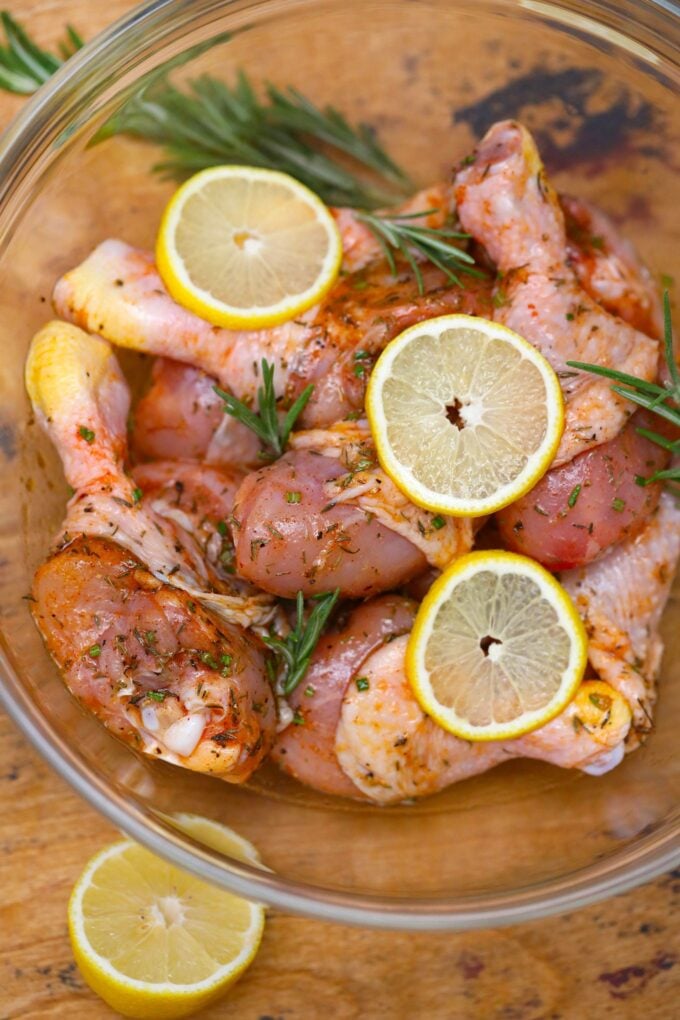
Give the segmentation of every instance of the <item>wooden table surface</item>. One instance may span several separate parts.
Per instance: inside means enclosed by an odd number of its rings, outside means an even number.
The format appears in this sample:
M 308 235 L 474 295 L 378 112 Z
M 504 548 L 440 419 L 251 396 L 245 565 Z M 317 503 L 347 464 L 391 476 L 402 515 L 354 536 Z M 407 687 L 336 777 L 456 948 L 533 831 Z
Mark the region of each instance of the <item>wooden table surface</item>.
M 271 913 L 261 950 L 249 972 L 221 1003 L 201 1014 L 206 1018 L 237 1017 L 244 1020 L 295 1020 L 328 1016 L 336 1020 L 418 1017 L 487 1020 L 579 1020 L 587 1018 L 670 1020 L 677 1017 L 680 998 L 679 902 L 680 871 L 624 895 L 572 914 L 505 929 L 463 934 L 405 934 L 353 929 Z M 116 835 L 115 830 L 72 792 L 32 750 L 5 717 L 0 719 L 0 1020 L 57 1017 L 97 1019 L 115 1015 L 83 984 L 72 960 L 66 927 L 66 906 L 71 887 L 88 858 Z M 72 22 L 86 38 L 134 5 L 127 0 L 6 0 L 3 5 L 28 25 L 39 43 L 54 45 L 66 20 Z M 21 105 L 20 98 L 0 96 L 0 124 L 5 124 Z

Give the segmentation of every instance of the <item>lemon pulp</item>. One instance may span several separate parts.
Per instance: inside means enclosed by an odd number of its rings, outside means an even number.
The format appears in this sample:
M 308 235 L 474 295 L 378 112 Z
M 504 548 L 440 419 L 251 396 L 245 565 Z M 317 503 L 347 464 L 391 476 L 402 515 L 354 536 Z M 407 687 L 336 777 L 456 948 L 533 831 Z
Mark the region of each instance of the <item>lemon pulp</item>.
M 381 465 L 410 500 L 431 510 L 461 516 L 486 515 L 516 500 L 535 484 L 551 463 L 563 432 L 564 416 L 561 389 L 553 369 L 538 351 L 511 330 L 487 320 L 465 315 L 450 315 L 423 322 L 406 330 L 386 347 L 372 372 L 367 393 L 367 411 Z
M 218 998 L 247 968 L 259 947 L 264 923 L 264 908 L 202 881 L 161 859 L 131 840 L 123 840 L 104 849 L 89 862 L 73 891 L 69 905 L 69 931 L 76 961 L 88 985 L 118 1012 L 131 1017 L 170 1018 L 187 1016 Z M 177 825 L 217 849 L 252 862 L 259 861 L 255 849 L 243 839 L 219 824 L 190 816 L 178 816 Z
M 525 557 L 501 551 L 482 551 L 463 556 L 435 582 L 420 606 L 407 650 L 407 671 L 414 692 L 423 709 L 448 731 L 467 740 L 494 740 L 514 738 L 543 725 L 565 708 L 581 684 L 587 657 L 587 639 L 583 624 L 565 589 L 542 567 Z
M 332 214 L 316 195 L 289 175 L 254 167 L 222 166 L 201 171 L 182 185 L 171 199 L 163 216 L 155 250 L 159 271 L 170 293 L 179 303 L 216 325 L 232 328 L 260 328 L 274 325 L 296 316 L 320 300 L 336 279 L 342 256 L 342 242 Z

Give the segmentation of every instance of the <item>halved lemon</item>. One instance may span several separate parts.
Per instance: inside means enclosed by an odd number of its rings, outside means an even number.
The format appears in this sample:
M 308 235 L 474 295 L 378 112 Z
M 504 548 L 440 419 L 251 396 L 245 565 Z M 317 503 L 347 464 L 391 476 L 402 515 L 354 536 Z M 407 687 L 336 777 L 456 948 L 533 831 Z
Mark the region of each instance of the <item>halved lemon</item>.
M 215 325 L 231 328 L 257 328 L 273 326 L 296 316 L 320 300 L 336 280 L 342 257 L 342 241 L 333 217 L 322 201 L 304 185 L 284 173 L 254 167 L 220 166 L 199 172 L 179 188 L 164 211 L 155 252 L 159 271 L 171 295 L 180 304 Z
M 458 314 L 432 319 L 408 328 L 386 347 L 373 369 L 367 391 L 366 408 L 381 465 L 395 483 L 413 502 L 430 510 L 456 516 L 482 516 L 512 503 L 530 489 L 551 465 L 564 428 L 564 413 L 561 386 L 551 366 L 533 346 L 508 328 L 483 318 Z
M 542 566 L 523 556 L 502 551 L 478 551 L 459 558 L 432 586 L 420 607 L 407 648 L 406 669 L 413 691 L 422 708 L 444 729 L 464 739 L 474 741 L 510 739 L 539 728 L 563 710 L 577 692 L 587 662 L 587 639 L 584 626 L 567 592 Z
M 264 908 L 206 883 L 177 868 L 128 839 L 110 845 L 91 859 L 72 892 L 68 912 L 69 931 L 76 963 L 89 986 L 115 1010 L 127 1017 L 172 1018 L 187 1016 L 216 1000 L 239 978 L 253 960 L 261 940 L 264 923 Z M 252 862 L 260 862 L 255 848 L 240 836 L 218 823 L 182 814 L 176 820 L 179 827 L 225 853 Z

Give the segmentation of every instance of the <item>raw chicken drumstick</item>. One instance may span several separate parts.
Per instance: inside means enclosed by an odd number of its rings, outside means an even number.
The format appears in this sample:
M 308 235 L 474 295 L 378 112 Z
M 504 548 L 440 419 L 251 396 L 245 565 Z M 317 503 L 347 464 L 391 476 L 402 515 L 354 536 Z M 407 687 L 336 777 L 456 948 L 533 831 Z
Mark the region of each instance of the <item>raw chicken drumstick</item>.
M 555 459 L 555 466 L 568 462 L 579 453 L 611 440 L 620 432 L 634 408 L 631 403 L 613 393 L 608 380 L 568 369 L 566 361 L 573 360 L 604 365 L 651 382 L 658 373 L 659 343 L 607 312 L 592 300 L 569 265 L 564 217 L 557 195 L 549 183 L 530 132 L 514 121 L 495 123 L 476 148 L 472 162 L 459 170 L 454 186 L 461 225 L 483 244 L 501 276 L 496 289 L 494 319 L 518 332 L 541 351 L 560 377 L 566 404 L 565 431 Z
M 60 452 L 67 480 L 74 489 L 63 528 L 49 559 L 35 574 L 32 607 L 36 621 L 71 692 L 118 736 L 140 750 L 193 770 L 211 773 L 232 782 L 243 782 L 263 760 L 272 742 L 276 720 L 274 700 L 265 675 L 264 647 L 240 623 L 267 621 L 274 610 L 268 599 L 235 592 L 220 582 L 221 562 L 204 548 L 212 536 L 198 532 L 181 499 L 193 484 L 195 501 L 221 518 L 227 513 L 235 480 L 229 475 L 204 477 L 199 487 L 191 478 L 196 466 L 147 469 L 148 495 L 123 470 L 129 391 L 108 343 L 67 324 L 51 322 L 33 340 L 26 367 L 27 388 L 38 418 Z M 162 498 L 170 481 L 178 504 L 174 507 Z M 203 605 L 209 605 L 221 618 L 208 614 Z
M 64 275 L 57 284 L 52 298 L 57 315 L 118 345 L 184 362 L 208 373 L 241 400 L 252 401 L 260 384 L 259 367 L 263 358 L 275 366 L 274 382 L 277 394 L 291 400 L 310 382 L 316 387 L 299 423 L 311 427 L 326 426 L 363 407 L 365 385 L 371 362 L 394 336 L 410 325 L 437 315 L 458 312 L 491 316 L 491 288 L 488 280 L 469 279 L 464 287 L 452 284 L 442 272 L 429 264 L 422 267 L 424 293 L 420 294 L 412 272 L 406 268 L 395 279 L 386 261 L 373 264 L 360 273 L 340 278 L 321 304 L 281 326 L 255 331 L 231 331 L 213 326 L 176 304 L 167 292 L 155 266 L 153 256 L 115 239 L 101 243 L 82 264 Z

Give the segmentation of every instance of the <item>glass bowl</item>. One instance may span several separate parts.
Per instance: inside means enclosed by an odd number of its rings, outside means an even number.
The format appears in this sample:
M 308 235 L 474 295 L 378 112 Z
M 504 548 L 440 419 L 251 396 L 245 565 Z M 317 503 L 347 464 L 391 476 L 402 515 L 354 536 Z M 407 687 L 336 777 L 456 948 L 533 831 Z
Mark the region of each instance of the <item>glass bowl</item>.
M 662 625 L 667 643 L 654 733 L 648 743 L 602 779 L 517 760 L 415 805 L 381 809 L 323 797 L 266 767 L 243 789 L 140 758 L 111 736 L 69 696 L 43 646 L 24 596 L 62 516 L 67 491 L 57 457 L 31 417 L 21 377 L 29 339 L 50 314 L 49 298 L 55 278 L 109 235 L 149 248 L 172 185 L 150 172 L 159 151 L 142 142 L 116 136 L 98 142 L 94 135 L 149 74 L 171 60 L 177 81 L 205 70 L 230 79 L 243 67 L 254 80 L 294 85 L 319 103 L 332 102 L 354 119 L 368 120 L 420 183 L 441 178 L 495 119 L 516 115 L 535 131 L 557 187 L 597 201 L 624 227 L 656 274 L 673 274 L 672 253 L 678 249 L 678 21 L 670 3 L 518 0 L 169 0 L 144 6 L 91 42 L 32 101 L 0 142 L 1 400 L 0 407 L 0 626 L 4 706 L 38 750 L 65 779 L 113 823 L 157 852 L 215 883 L 287 910 L 343 921 L 389 927 L 448 929 L 499 925 L 575 907 L 646 881 L 679 860 L 677 728 L 680 724 L 680 606 L 676 592 Z M 224 821 L 261 848 L 266 870 L 227 858 L 183 834 L 172 822 L 173 813 L 189 810 Z M 138 376 L 139 363 L 127 357 L 125 366 Z

